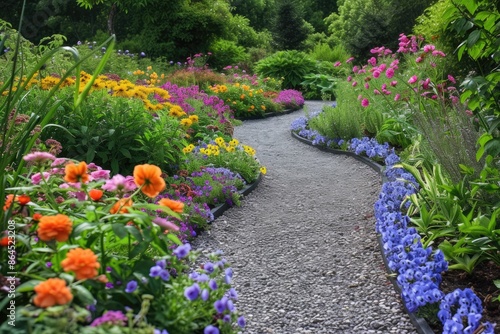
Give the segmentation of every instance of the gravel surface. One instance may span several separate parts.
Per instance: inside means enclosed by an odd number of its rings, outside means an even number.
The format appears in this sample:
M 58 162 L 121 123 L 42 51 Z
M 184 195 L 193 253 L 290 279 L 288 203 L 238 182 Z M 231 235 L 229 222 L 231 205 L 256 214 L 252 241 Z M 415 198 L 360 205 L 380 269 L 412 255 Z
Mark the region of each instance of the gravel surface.
M 387 278 L 374 231 L 373 206 L 380 190 L 380 177 L 370 168 L 350 157 L 323 152 L 291 138 L 289 127 L 292 121 L 304 114 L 304 109 L 293 113 L 261 120 L 245 121 L 242 126 L 236 127 L 234 137 L 256 149 L 260 162 L 267 167 L 268 172 L 257 188 L 242 201 L 242 206 L 227 211 L 192 243 L 195 248 L 211 251 L 221 249 L 234 270 L 234 286 L 240 295 L 237 304 L 239 313 L 245 316 L 247 324 L 243 333 L 263 334 L 268 333 L 417 333 L 404 311 L 399 298 Z M 305 111 L 320 110 L 324 102 L 307 101 Z

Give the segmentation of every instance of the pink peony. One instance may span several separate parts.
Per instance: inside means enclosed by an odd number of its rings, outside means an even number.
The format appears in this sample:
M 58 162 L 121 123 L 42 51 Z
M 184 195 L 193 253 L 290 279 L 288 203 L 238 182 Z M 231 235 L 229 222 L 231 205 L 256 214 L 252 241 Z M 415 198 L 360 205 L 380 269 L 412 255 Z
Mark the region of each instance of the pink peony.
M 394 69 L 391 67 L 389 67 L 386 71 L 385 73 L 387 78 L 389 78 L 389 79 L 393 77 L 394 75 Z

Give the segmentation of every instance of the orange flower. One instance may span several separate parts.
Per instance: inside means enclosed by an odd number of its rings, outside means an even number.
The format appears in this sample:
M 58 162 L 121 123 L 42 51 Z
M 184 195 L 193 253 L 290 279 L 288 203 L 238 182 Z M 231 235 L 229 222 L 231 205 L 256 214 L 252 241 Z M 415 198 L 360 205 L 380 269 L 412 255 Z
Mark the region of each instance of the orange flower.
M 37 231 L 38 232 L 38 236 L 41 240 L 46 241 L 56 240 L 62 242 L 67 241 L 72 230 L 72 223 L 69 217 L 62 214 L 58 214 L 54 216 L 44 216 L 40 218 Z
M 166 185 L 164 180 L 161 176 L 161 169 L 154 165 L 145 164 L 135 166 L 133 173 L 135 183 L 139 187 L 141 187 L 142 192 L 146 195 L 152 198 L 156 197 L 161 191 L 165 189 Z
M 122 198 L 116 202 L 110 210 L 111 215 L 112 214 L 121 213 L 127 213 L 128 211 L 127 207 L 131 207 L 133 205 L 133 201 L 129 198 Z
M 95 201 L 99 201 L 102 197 L 103 195 L 103 191 L 98 189 L 93 189 L 89 191 L 89 195 L 91 199 Z
M 63 279 L 57 278 L 51 278 L 47 280 L 38 284 L 34 289 L 36 293 L 33 303 L 38 307 L 45 308 L 56 305 L 63 305 L 68 303 L 74 298 L 70 290 L 66 285 L 66 283 Z
M 19 204 L 23 206 L 29 203 L 30 201 L 30 197 L 28 195 L 22 194 L 24 195 L 21 195 L 17 197 L 17 202 L 18 200 Z
M 183 212 L 184 204 L 183 202 L 179 201 L 172 200 L 167 198 L 163 198 L 157 203 L 160 205 L 165 206 L 169 208 L 173 211 L 176 212 L 181 213 Z
M 87 164 L 83 161 L 76 165 L 74 163 L 70 163 L 65 166 L 65 175 L 64 180 L 69 183 L 75 183 L 80 182 L 84 183 L 88 182 L 89 178 L 89 176 L 87 173 Z
M 10 207 L 11 206 L 13 201 L 14 201 L 14 196 L 13 194 L 9 194 L 6 199 L 5 202 L 3 209 L 5 211 L 7 211 Z
M 3 247 L 7 247 L 9 244 L 9 238 L 10 237 L 6 236 L 1 239 L 0 240 L 0 246 Z
M 76 248 L 71 250 L 66 254 L 66 258 L 60 263 L 65 272 L 72 271 L 74 272 L 77 280 L 92 278 L 96 277 L 98 273 L 98 269 L 100 265 L 97 260 L 97 256 L 89 249 Z
M 34 221 L 38 221 L 43 217 L 42 214 L 38 213 L 34 213 L 32 219 Z

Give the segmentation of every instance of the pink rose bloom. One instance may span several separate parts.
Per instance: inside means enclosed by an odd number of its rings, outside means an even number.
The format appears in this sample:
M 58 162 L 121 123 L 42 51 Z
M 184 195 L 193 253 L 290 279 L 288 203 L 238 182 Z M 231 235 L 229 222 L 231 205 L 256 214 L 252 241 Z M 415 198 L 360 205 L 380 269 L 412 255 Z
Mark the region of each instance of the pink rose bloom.
M 369 106 L 369 102 L 368 99 L 364 98 L 361 103 L 362 106 L 365 107 Z
M 394 101 L 398 101 L 400 98 L 400 94 L 396 94 L 394 98 Z
M 375 78 L 379 78 L 381 73 L 379 70 L 375 70 L 373 73 L 373 77 Z
M 334 63 L 334 67 L 338 67 L 342 65 L 343 64 L 339 61 L 338 61 Z
M 448 77 L 448 80 L 454 84 L 456 84 L 456 82 L 455 78 L 451 75 L 446 76 Z
M 408 81 L 409 84 L 415 84 L 413 83 L 417 82 L 418 79 L 416 75 L 412 76 Z
M 362 95 L 358 95 L 358 98 L 356 99 L 361 100 L 363 98 Z
M 435 46 L 430 44 L 428 44 L 423 47 L 424 52 L 429 53 L 427 52 L 431 52 L 435 50 Z
M 41 173 L 37 173 L 31 176 L 31 180 L 34 185 L 39 185 L 42 180 L 42 175 Z M 43 172 L 43 179 L 47 180 L 46 181 L 50 178 L 51 174 L 47 172 Z
M 393 77 L 394 75 L 394 69 L 391 67 L 389 67 L 386 71 L 385 73 L 387 78 L 389 78 L 389 79 Z

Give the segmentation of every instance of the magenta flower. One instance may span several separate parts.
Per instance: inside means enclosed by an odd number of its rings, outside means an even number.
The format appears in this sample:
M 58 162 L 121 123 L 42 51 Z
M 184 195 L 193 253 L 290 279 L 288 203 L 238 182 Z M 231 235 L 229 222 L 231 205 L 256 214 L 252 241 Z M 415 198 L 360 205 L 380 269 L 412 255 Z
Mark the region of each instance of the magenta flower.
M 419 63 L 423 61 L 423 58 L 419 56 L 420 57 L 417 57 L 415 61 L 417 62 L 415 63 Z
M 375 66 L 377 62 L 376 58 L 375 57 L 371 57 L 368 61 L 369 64 L 373 66 Z
M 361 103 L 361 104 L 363 107 L 367 107 L 369 106 L 369 102 L 368 99 L 364 98 Z
M 91 327 L 95 327 L 100 326 L 104 324 L 113 325 L 123 326 L 127 323 L 128 319 L 121 311 L 107 311 L 103 316 L 96 318 L 90 325 Z
M 374 89 L 373 93 L 376 95 L 380 95 L 381 94 L 379 90 L 378 89 Z
M 357 82 L 355 81 L 352 82 L 352 87 L 356 87 L 357 86 Z
M 110 175 L 110 170 L 106 170 L 100 169 L 101 170 L 97 170 L 90 173 L 91 178 L 94 180 L 104 179 L 105 180 L 109 179 Z
M 351 82 L 352 80 L 352 76 L 348 76 L 347 79 L 348 82 Z
M 447 55 L 443 52 L 438 50 L 434 50 L 436 51 L 432 51 L 432 55 L 435 56 L 445 57 Z
M 367 90 L 368 89 L 370 88 L 370 85 L 367 83 L 365 83 L 364 86 Z
M 347 59 L 346 62 L 347 63 L 349 63 L 353 61 L 354 59 L 354 57 L 351 57 Z
M 408 81 L 409 84 L 415 84 L 413 83 L 417 82 L 418 78 L 416 75 L 413 75 Z
M 446 76 L 448 77 L 448 80 L 454 84 L 456 84 L 456 82 L 455 78 L 451 75 Z
M 338 67 L 342 65 L 343 64 L 339 61 L 338 61 L 334 63 L 334 67 Z
M 375 78 L 379 78 L 381 73 L 379 70 L 375 70 L 373 73 L 373 77 Z
M 394 101 L 398 101 L 400 98 L 400 94 L 396 94 L 394 98 Z
M 158 217 L 156 217 L 153 221 L 155 224 L 165 229 L 167 229 L 171 231 L 179 231 L 180 228 L 175 223 L 171 222 L 164 218 Z
M 425 89 L 429 89 L 430 79 L 431 78 L 428 78 L 422 82 L 422 87 Z
M 391 67 L 389 67 L 386 71 L 385 73 L 387 78 L 389 78 L 389 79 L 393 77 L 394 75 L 394 69 Z
M 358 67 L 357 65 L 353 67 L 352 70 L 355 74 L 356 73 L 360 70 L 359 65 Z
M 423 47 L 424 52 L 429 53 L 427 52 L 431 52 L 435 50 L 435 46 L 430 44 L 428 44 Z
M 396 86 L 398 82 L 396 81 L 391 81 L 390 85 L 393 87 L 395 87 Z

